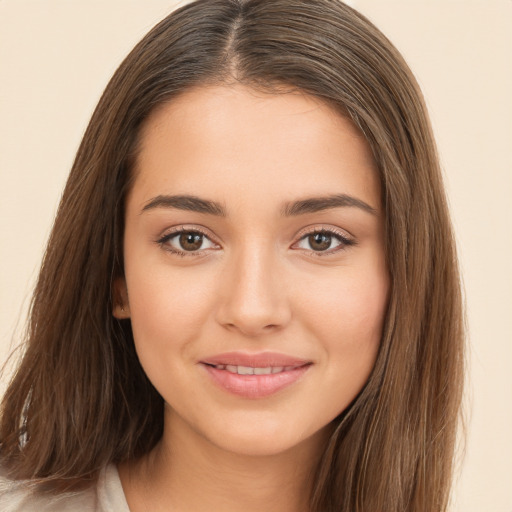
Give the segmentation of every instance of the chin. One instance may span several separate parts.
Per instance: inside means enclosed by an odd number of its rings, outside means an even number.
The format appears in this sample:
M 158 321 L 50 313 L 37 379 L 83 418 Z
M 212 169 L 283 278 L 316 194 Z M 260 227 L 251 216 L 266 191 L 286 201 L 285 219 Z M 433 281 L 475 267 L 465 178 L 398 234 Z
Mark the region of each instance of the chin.
M 314 453 L 318 453 L 319 444 L 325 444 L 332 428 L 328 425 L 316 431 L 308 432 L 297 428 L 298 423 L 287 425 L 282 422 L 269 422 L 261 421 L 257 423 L 253 421 L 247 424 L 245 429 L 240 423 L 228 427 L 224 426 L 210 436 L 210 441 L 222 450 L 243 456 L 264 457 L 276 456 L 301 447 L 305 449 L 309 446 L 314 446 Z

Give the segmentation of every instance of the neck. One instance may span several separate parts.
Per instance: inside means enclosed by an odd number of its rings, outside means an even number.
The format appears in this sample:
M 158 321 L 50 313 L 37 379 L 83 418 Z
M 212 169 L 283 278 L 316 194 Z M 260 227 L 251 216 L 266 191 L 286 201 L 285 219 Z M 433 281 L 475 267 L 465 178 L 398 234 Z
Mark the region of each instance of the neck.
M 119 470 L 131 512 L 148 510 L 176 512 L 214 510 L 226 512 L 253 512 L 264 510 L 268 512 L 307 512 L 312 481 L 311 476 L 318 462 L 319 456 L 326 441 L 326 432 L 321 432 L 299 445 L 277 454 L 247 455 L 232 452 L 219 448 L 197 433 L 191 430 L 178 417 L 167 423 L 162 440 L 149 455 L 134 463 L 121 466 Z M 167 428 L 170 422 L 173 428 Z

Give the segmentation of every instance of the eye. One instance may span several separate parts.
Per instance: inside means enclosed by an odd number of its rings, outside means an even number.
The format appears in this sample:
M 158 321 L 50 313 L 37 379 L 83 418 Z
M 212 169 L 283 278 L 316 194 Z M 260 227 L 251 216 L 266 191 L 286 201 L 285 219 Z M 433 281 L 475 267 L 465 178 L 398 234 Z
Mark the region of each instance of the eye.
M 351 245 L 355 245 L 355 241 L 338 232 L 324 229 L 321 229 L 308 233 L 300 238 L 300 240 L 292 247 L 295 248 L 302 249 L 315 252 L 313 253 L 323 253 L 330 254 L 342 250 Z
M 185 230 L 183 229 L 164 236 L 157 241 L 163 248 L 172 252 L 182 255 L 199 252 L 204 250 L 218 248 L 218 245 L 211 241 L 206 234 L 196 230 Z

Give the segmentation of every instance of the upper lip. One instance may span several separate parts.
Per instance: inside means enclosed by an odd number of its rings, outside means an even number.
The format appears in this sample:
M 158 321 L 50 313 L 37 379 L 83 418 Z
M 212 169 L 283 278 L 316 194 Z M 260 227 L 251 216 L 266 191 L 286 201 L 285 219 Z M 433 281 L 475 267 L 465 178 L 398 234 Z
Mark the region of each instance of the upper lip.
M 201 363 L 212 365 L 227 365 L 253 367 L 257 368 L 276 367 L 299 367 L 312 362 L 301 358 L 294 357 L 284 354 L 272 352 L 249 353 L 235 352 L 229 352 L 211 356 L 201 360 Z

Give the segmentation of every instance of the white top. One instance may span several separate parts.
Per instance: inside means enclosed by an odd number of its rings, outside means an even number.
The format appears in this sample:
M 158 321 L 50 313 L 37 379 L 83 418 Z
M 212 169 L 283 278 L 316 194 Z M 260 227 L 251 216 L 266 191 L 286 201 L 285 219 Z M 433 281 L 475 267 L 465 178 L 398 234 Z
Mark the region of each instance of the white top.
M 7 512 L 130 512 L 125 497 L 117 469 L 115 465 L 109 465 L 101 471 L 96 485 L 82 491 L 74 493 L 68 493 L 54 497 L 34 495 L 22 481 L 16 481 L 8 480 L 0 474 L 0 511 Z

